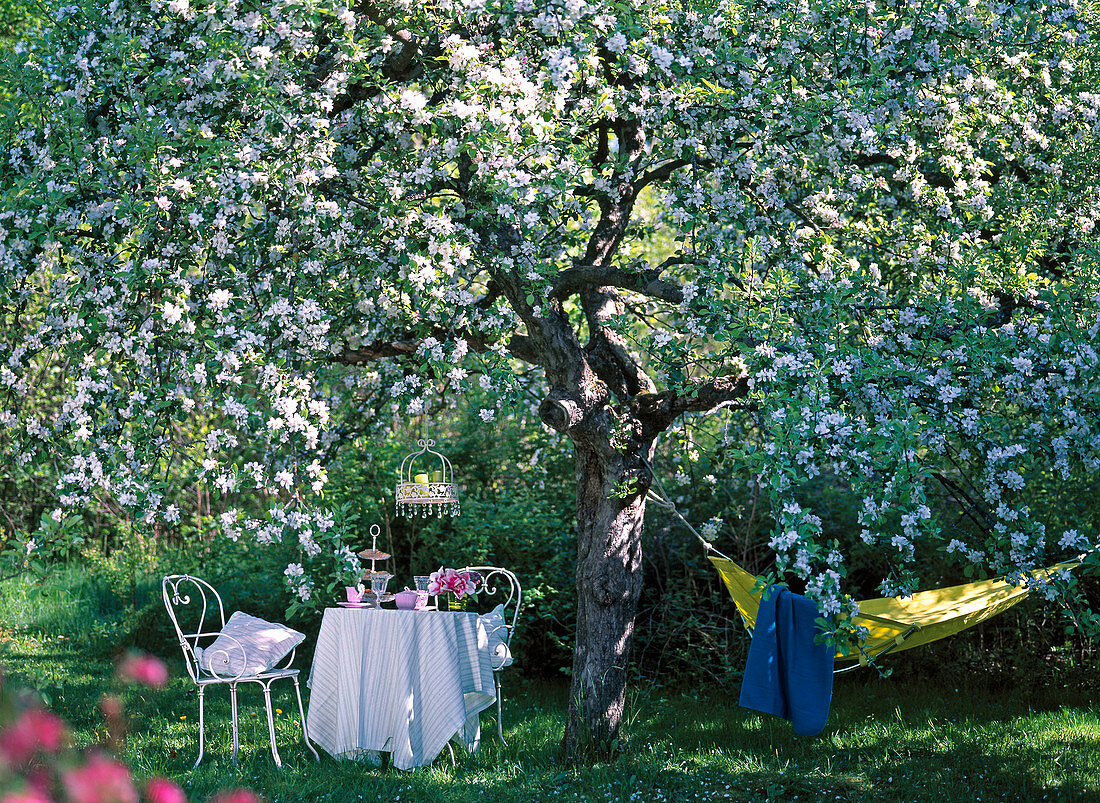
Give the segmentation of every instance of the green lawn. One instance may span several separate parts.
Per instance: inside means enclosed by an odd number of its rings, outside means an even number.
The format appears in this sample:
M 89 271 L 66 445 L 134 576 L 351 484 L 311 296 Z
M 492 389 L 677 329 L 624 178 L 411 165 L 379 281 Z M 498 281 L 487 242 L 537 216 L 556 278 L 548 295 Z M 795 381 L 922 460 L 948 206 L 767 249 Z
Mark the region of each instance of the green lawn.
M 445 753 L 432 766 L 410 773 L 336 761 L 325 755 L 317 765 L 302 746 L 291 684 L 276 684 L 277 734 L 285 769 L 275 770 L 269 751 L 261 693 L 248 683 L 241 690 L 242 733 L 239 767 L 231 766 L 228 691 L 216 687 L 207 694 L 207 756 L 197 771 L 190 770 L 197 752 L 197 697 L 178 656 L 171 661 L 172 680 L 164 691 L 117 685 L 112 661 L 98 645 L 116 643 L 121 623 L 79 571 L 59 574 L 45 595 L 31 582 L 18 579 L 0 585 L 0 661 L 9 676 L 36 689 L 48 706 L 71 722 L 80 746 L 103 743 L 108 733 L 97 703 L 106 691 L 122 694 L 132 723 L 123 753 L 139 778 L 163 773 L 179 782 L 196 801 L 226 787 L 247 785 L 273 801 L 470 801 L 710 801 L 981 801 L 1100 800 L 1100 709 L 1089 691 L 1031 691 L 1034 684 L 995 684 L 961 675 L 948 687 L 882 678 L 872 670 L 858 670 L 838 677 L 829 727 L 817 739 L 796 738 L 786 722 L 738 708 L 735 689 L 697 686 L 688 691 L 639 686 L 631 695 L 622 756 L 614 764 L 569 771 L 555 762 L 567 693 L 565 682 L 530 681 L 517 674 L 504 674 L 506 748 L 498 742 L 490 713 L 484 713 L 482 752 L 471 757 L 457 747 L 457 767 Z M 308 675 L 308 653 L 296 664 Z
M 196 801 L 226 786 L 249 786 L 273 801 L 384 801 L 493 800 L 676 801 L 709 800 L 889 801 L 1100 800 L 1100 709 L 1081 695 L 1064 699 L 1029 697 L 1009 689 L 991 691 L 965 687 L 942 689 L 892 681 L 867 672 L 839 677 L 829 727 L 815 740 L 794 737 L 787 723 L 743 710 L 721 689 L 672 692 L 653 690 L 633 694 L 624 755 L 614 764 L 576 770 L 564 770 L 554 762 L 566 696 L 566 685 L 505 676 L 507 748 L 498 743 L 488 714 L 483 715 L 486 737 L 481 753 L 471 756 L 459 750 L 457 767 L 444 755 L 429 767 L 409 773 L 388 768 L 374 769 L 325 757 L 316 765 L 301 745 L 290 685 L 279 691 L 277 733 L 286 768 L 276 771 L 269 755 L 261 694 L 247 686 L 242 692 L 242 749 L 239 767 L 229 764 L 228 695 L 220 688 L 208 695 L 208 754 L 197 772 L 190 769 L 196 753 L 196 698 L 179 662 L 167 690 L 130 689 L 122 691 L 132 723 L 124 754 L 139 777 L 162 773 L 178 781 Z M 111 661 L 91 658 L 83 645 L 67 637 L 6 627 L 8 671 L 36 687 L 51 707 L 71 721 L 81 745 L 98 743 L 106 733 L 96 702 L 111 686 Z

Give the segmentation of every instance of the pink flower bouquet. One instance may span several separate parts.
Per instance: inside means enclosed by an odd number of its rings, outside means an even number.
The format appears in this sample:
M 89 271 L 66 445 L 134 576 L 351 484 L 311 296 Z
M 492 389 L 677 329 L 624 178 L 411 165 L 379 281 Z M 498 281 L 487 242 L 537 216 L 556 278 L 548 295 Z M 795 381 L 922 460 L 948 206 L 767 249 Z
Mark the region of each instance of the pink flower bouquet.
M 441 568 L 437 571 L 432 573 L 429 578 L 428 593 L 432 595 L 438 595 L 448 592 L 453 593 L 457 600 L 477 593 L 477 586 L 481 579 L 480 575 L 476 572 L 460 571 L 448 568 Z

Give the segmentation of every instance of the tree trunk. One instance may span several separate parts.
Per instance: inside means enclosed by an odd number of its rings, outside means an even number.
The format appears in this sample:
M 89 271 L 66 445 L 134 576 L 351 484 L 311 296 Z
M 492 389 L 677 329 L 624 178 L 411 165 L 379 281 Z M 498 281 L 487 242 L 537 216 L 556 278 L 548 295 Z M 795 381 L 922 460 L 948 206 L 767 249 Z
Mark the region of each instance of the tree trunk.
M 633 444 L 636 450 L 625 454 L 603 449 L 598 450 L 583 441 L 575 441 L 578 517 L 578 554 L 576 576 L 577 622 L 575 648 L 567 722 L 562 745 L 563 758 L 569 763 L 609 758 L 616 752 L 624 710 L 626 686 L 636 611 L 642 588 L 641 538 L 648 476 L 639 455 L 651 460 L 653 444 Z M 636 482 L 622 495 L 628 481 Z

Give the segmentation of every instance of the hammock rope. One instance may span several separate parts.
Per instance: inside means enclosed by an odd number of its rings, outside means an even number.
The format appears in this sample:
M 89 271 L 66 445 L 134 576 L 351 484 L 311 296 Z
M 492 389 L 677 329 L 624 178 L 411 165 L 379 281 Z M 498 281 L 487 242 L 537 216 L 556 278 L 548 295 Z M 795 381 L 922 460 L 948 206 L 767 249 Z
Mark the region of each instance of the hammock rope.
M 643 456 L 643 461 L 649 470 L 651 479 L 657 490 L 651 486 L 647 493 L 647 502 L 655 504 L 659 507 L 672 512 L 699 541 L 709 555 L 711 552 L 727 560 L 732 560 L 718 550 L 713 544 L 700 534 L 692 524 L 680 513 L 675 504 L 664 490 L 651 465 Z

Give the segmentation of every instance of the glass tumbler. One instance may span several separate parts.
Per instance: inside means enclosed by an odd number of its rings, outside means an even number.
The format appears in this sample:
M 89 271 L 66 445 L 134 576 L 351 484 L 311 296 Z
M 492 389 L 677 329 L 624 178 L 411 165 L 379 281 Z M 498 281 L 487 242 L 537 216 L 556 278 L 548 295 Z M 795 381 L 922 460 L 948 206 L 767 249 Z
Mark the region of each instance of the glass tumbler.
M 429 596 L 428 589 L 430 580 L 430 576 L 414 576 L 415 588 L 418 594 L 418 598 L 417 607 L 422 609 L 427 605 Z

